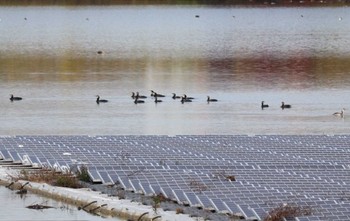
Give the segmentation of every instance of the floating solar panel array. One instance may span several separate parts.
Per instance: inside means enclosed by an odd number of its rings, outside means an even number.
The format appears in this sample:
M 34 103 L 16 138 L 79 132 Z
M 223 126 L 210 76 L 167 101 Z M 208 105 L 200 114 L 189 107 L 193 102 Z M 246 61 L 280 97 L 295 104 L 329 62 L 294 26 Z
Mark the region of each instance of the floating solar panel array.
M 34 167 L 48 167 L 63 171 L 85 165 L 93 182 L 114 185 L 121 185 L 124 189 L 148 195 L 161 193 L 180 204 L 187 205 L 221 213 L 233 214 L 244 219 L 262 220 L 270 210 L 283 203 L 291 203 L 312 208 L 312 214 L 286 219 L 295 221 L 308 220 L 350 220 L 350 135 L 335 136 L 317 135 L 256 136 L 220 135 L 182 136 L 28 136 L 0 137 L 0 160 L 9 162 L 30 165 Z

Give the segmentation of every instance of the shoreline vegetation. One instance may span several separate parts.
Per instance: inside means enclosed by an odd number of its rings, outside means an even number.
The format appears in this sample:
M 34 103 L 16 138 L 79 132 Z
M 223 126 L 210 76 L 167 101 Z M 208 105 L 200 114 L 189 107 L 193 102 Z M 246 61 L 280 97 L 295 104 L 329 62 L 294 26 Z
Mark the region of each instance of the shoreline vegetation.
M 285 7 L 292 6 L 306 6 L 310 7 L 315 6 L 346 6 L 350 5 L 350 0 L 247 0 L 181 0 L 50 0 L 52 1 L 44 0 L 0 0 L 0 6 L 35 6 L 58 5 L 80 6 L 97 5 L 199 5 L 222 6 L 281 6 Z
M 80 168 L 80 170 L 75 172 L 69 171 L 64 172 L 52 170 L 48 168 L 36 168 L 22 167 L 14 164 L 0 163 L 0 187 L 5 187 L 22 197 L 28 193 L 34 194 L 61 202 L 65 203 L 74 207 L 78 210 L 82 210 L 94 216 L 98 216 L 106 218 L 117 218 L 129 221 L 149 221 L 153 220 L 182 221 L 202 221 L 206 220 L 227 221 L 237 221 L 242 219 L 242 215 L 238 214 L 212 213 L 214 212 L 187 205 L 179 204 L 167 198 L 161 193 L 152 196 L 123 189 L 120 185 L 109 185 L 94 183 L 89 178 L 85 167 Z M 33 204 L 25 208 L 40 210 L 51 208 L 50 206 L 43 204 Z

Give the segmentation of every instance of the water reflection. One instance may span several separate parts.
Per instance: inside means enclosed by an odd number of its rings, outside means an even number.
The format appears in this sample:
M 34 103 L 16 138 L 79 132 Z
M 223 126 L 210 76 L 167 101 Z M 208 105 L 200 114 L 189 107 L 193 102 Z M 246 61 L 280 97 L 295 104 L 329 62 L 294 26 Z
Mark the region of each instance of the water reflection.
M 147 58 L 143 59 L 83 58 L 70 58 L 35 56 L 30 57 L 18 55 L 0 59 L 0 78 L 2 82 L 32 82 L 36 83 L 51 82 L 80 82 L 123 81 L 138 84 L 148 78 L 156 78 L 156 84 L 166 84 L 171 81 L 175 85 L 188 82 L 193 82 L 212 86 L 219 90 L 224 83 L 231 82 L 232 89 L 242 86 L 246 87 L 238 89 L 251 90 L 296 89 L 341 88 L 347 88 L 350 84 L 350 77 L 347 72 L 350 68 L 349 57 L 329 57 L 325 58 L 309 57 L 291 57 L 286 59 L 269 56 L 251 58 L 201 59 L 188 59 L 184 60 L 178 59 L 171 60 L 165 59 L 152 60 Z
M 230 8 L 154 6 L 150 7 L 132 6 L 115 6 L 111 7 L 0 7 L 1 20 L 0 28 L 7 31 L 0 36 L 0 92 L 3 102 L 0 112 L 0 134 L 177 134 L 316 133 L 343 133 L 350 124 L 347 120 L 333 118 L 332 113 L 348 105 L 344 98 L 350 95 L 350 49 L 348 29 L 350 18 L 346 8 Z M 167 95 L 162 104 L 156 104 L 148 98 L 144 104 L 136 105 L 130 97 L 133 90 L 148 95 L 151 89 Z M 182 104 L 171 99 L 171 93 L 186 94 L 197 99 L 190 104 Z M 24 100 L 18 103 L 9 103 L 9 94 L 23 96 Z M 109 104 L 97 106 L 95 100 L 97 94 L 109 100 Z M 280 106 L 282 100 L 294 105 L 292 109 L 281 111 Z M 207 104 L 206 99 L 208 95 L 221 100 L 214 104 Z M 262 99 L 271 105 L 268 109 L 261 110 L 260 106 Z M 339 15 L 344 19 L 338 20 Z M 200 14 L 199 19 L 194 16 Z

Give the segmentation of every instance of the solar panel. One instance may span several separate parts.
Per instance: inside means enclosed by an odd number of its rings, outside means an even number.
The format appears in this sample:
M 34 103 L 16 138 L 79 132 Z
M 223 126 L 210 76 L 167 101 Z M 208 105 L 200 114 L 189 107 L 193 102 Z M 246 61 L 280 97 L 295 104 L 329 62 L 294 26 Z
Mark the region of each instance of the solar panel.
M 140 183 L 140 186 L 142 190 L 144 195 L 152 196 L 154 193 L 154 192 L 150 187 L 149 183 Z
M 91 168 L 88 172 L 90 177 L 91 178 L 93 182 L 98 183 L 102 182 L 102 179 L 96 170 L 91 170 Z
M 130 183 L 132 187 L 134 192 L 138 192 L 142 193 L 142 189 L 140 185 L 138 180 L 131 179 L 133 180 L 129 180 Z
M 247 219 L 252 220 L 258 220 L 256 213 L 247 205 L 238 205 L 238 206 L 242 212 L 243 216 Z
M 134 189 L 132 185 L 130 183 L 128 178 L 120 178 L 119 180 L 125 190 L 132 191 L 134 191 Z
M 221 212 L 219 213 L 229 214 L 230 212 L 227 207 L 221 199 L 210 199 L 211 203 L 214 207 L 216 211 Z
M 199 202 L 202 206 L 204 209 L 212 211 L 215 211 L 214 207 L 210 200 L 207 196 L 199 194 L 197 195 L 196 196 Z
M 240 208 L 236 203 L 230 201 L 228 202 L 223 202 L 224 206 L 225 204 L 226 206 L 230 212 L 232 214 L 238 217 L 243 217 L 244 219 L 244 216 Z
M 273 203 L 282 203 L 294 200 L 300 204 L 323 208 L 312 216 L 298 217 L 296 219 L 316 220 L 326 216 L 336 220 L 340 220 L 350 216 L 350 206 L 346 204 L 349 198 L 346 194 L 349 190 L 350 180 L 348 172 L 350 168 L 350 135 L 333 136 L 319 135 L 259 135 L 253 136 L 231 135 L 183 135 L 179 136 L 32 136 L 0 137 L 0 162 L 23 163 L 38 167 L 50 167 L 62 171 L 82 165 L 88 165 L 89 175 L 93 182 L 99 183 L 112 184 L 117 182 L 126 190 L 148 194 L 161 193 L 179 203 L 219 211 L 224 211 L 244 217 L 254 217 L 261 220 Z
M 189 192 L 183 194 L 185 195 L 185 196 L 190 205 L 190 206 L 195 207 L 203 207 L 203 206 L 198 200 L 195 193 Z
M 186 196 L 185 196 L 183 191 L 181 190 L 175 190 L 174 188 L 173 193 L 173 194 L 178 204 L 189 205 L 189 202 L 187 200 Z
M 1 158 L 5 161 L 13 161 L 12 157 L 11 156 L 8 151 L 4 150 L 0 150 Z
M 108 173 L 104 171 L 100 171 L 97 173 L 99 173 L 102 183 L 109 185 L 114 183 Z
M 151 189 L 152 189 L 154 193 L 158 195 L 158 194 L 162 193 L 161 187 L 159 185 L 153 184 L 152 186 L 151 184 Z
M 267 212 L 263 209 L 260 207 L 256 207 L 253 209 L 256 215 L 259 220 L 263 220 L 267 215 Z
M 172 189 L 173 188 L 167 187 L 161 187 L 162 194 L 168 199 L 169 199 L 173 201 L 177 201 L 176 200 L 173 194 Z

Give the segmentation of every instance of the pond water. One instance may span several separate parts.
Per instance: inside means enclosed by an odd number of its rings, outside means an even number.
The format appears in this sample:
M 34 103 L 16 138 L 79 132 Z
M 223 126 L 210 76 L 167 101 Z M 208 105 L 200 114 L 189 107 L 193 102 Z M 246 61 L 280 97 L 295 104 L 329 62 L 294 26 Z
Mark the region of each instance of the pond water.
M 116 218 L 104 218 L 96 216 L 91 215 L 83 211 L 80 211 L 75 207 L 65 204 L 46 198 L 41 197 L 30 193 L 21 196 L 10 190 L 0 185 L 0 212 L 1 210 L 0 220 L 8 221 L 9 220 L 16 221 L 25 220 L 46 221 L 50 220 L 55 221 L 102 221 L 121 220 Z M 28 206 L 37 204 L 43 205 L 52 207 L 54 208 L 39 210 L 25 208 Z
M 295 8 L 212 7 L 190 6 L 102 6 L 12 7 L 0 7 L 0 131 L 0 135 L 45 134 L 170 134 L 331 134 L 348 133 L 350 122 L 347 118 L 333 117 L 332 113 L 350 107 L 350 11 L 349 7 Z M 130 94 L 137 91 L 148 96 L 144 104 L 134 104 Z M 172 92 L 181 95 L 186 94 L 195 98 L 190 104 L 171 99 Z M 162 103 L 155 104 L 150 95 L 150 89 L 165 95 Z M 23 97 L 23 101 L 9 102 L 10 94 Z M 97 95 L 110 102 L 98 105 L 95 101 Z M 292 105 L 291 109 L 282 110 L 280 106 L 282 101 Z M 262 110 L 259 103 L 263 100 L 271 106 Z M 207 104 L 207 95 L 220 101 Z

